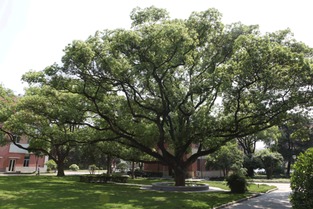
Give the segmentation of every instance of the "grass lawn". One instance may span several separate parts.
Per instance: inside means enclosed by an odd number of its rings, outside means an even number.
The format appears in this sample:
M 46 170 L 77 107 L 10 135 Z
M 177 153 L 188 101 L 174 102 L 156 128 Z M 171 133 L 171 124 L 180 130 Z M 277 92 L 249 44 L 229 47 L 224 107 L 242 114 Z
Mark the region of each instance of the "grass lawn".
M 71 209 L 80 208 L 101 209 L 103 208 L 114 209 L 118 208 L 123 209 L 139 209 L 143 208 L 156 209 L 172 208 L 170 209 L 193 208 L 197 209 L 204 208 L 212 208 L 222 204 L 249 196 L 252 193 L 244 194 L 231 194 L 227 192 L 212 192 L 190 193 L 166 192 L 142 190 L 136 186 L 132 186 L 109 184 L 101 184 L 85 183 L 79 182 L 77 176 L 58 177 L 50 176 L 0 176 L 0 208 L 3 209 L 55 209 Z M 273 187 L 261 185 L 249 188 L 250 192 L 259 192 L 261 187 L 265 192 Z M 225 187 L 222 182 L 209 182 L 209 184 L 215 187 L 220 186 Z M 143 179 L 141 181 L 147 181 L 143 184 L 151 184 L 151 181 Z M 140 183 L 140 179 L 132 181 L 130 183 Z

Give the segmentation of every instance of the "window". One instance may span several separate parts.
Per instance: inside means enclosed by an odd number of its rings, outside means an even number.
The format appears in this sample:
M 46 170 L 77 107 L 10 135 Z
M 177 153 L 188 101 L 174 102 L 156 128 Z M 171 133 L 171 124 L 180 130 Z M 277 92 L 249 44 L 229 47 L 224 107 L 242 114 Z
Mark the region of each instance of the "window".
M 25 155 L 24 160 L 23 166 L 25 167 L 29 167 L 29 162 L 30 156 L 29 155 Z

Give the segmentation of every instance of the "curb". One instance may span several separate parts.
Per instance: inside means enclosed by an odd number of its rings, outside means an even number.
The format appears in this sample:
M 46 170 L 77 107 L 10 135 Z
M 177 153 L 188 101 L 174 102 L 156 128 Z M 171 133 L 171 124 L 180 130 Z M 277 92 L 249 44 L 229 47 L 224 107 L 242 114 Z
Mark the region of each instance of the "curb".
M 233 205 L 237 203 L 242 203 L 240 202 L 246 201 L 250 199 L 258 197 L 262 195 L 270 193 L 274 191 L 278 190 L 278 188 L 273 188 L 275 189 L 272 189 L 264 193 L 260 193 L 254 194 L 248 197 L 244 198 L 234 201 L 221 205 L 217 207 L 213 207 L 213 209 L 220 209 Z

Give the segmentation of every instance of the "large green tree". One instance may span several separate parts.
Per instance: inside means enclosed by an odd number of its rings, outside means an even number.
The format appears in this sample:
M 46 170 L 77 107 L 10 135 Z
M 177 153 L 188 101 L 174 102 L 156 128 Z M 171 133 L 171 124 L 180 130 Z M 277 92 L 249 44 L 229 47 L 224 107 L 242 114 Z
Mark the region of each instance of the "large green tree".
M 29 141 L 29 147 L 24 147 L 19 144 L 15 145 L 32 152 L 39 151 L 43 153 L 56 162 L 58 171 L 57 176 L 64 176 L 64 163 L 71 149 L 79 142 L 84 140 L 88 137 L 86 127 L 79 125 L 77 125 L 86 119 L 86 115 L 84 111 L 84 101 L 77 95 L 56 91 L 47 86 L 40 88 L 36 87 L 32 87 L 28 89 L 23 97 L 17 102 L 15 112 L 5 121 L 4 126 L 6 129 L 17 135 L 26 136 Z
M 88 124 L 100 130 L 108 131 L 117 136 L 116 142 L 138 149 L 172 168 L 175 173 L 175 181 L 177 186 L 185 185 L 186 169 L 200 157 L 213 153 L 230 140 L 258 132 L 279 123 L 287 111 L 297 106 L 305 105 L 311 96 L 312 76 L 311 64 L 309 58 L 311 51 L 307 46 L 292 39 L 290 31 L 280 31 L 275 33 L 260 35 L 257 26 L 246 26 L 239 23 L 224 25 L 221 21 L 221 14 L 215 9 L 192 13 L 188 19 L 170 19 L 166 10 L 151 7 L 144 9 L 136 9 L 130 14 L 133 21 L 131 29 L 106 30 L 89 37 L 86 41 L 74 41 L 65 48 L 61 66 L 56 64 L 46 68 L 41 74 L 28 80 L 34 82 L 44 83 L 82 95 L 90 101 L 90 110 L 102 122 L 97 124 Z M 198 149 L 191 153 L 191 144 L 197 144 Z

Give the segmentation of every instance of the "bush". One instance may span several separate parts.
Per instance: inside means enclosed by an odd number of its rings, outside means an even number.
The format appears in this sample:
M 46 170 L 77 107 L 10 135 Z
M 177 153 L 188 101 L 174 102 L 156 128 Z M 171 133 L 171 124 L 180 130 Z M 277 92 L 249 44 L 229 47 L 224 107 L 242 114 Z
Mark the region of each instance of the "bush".
M 130 176 L 124 175 L 116 175 L 98 174 L 89 174 L 87 175 L 81 175 L 80 178 L 80 182 L 95 183 L 107 183 L 109 181 L 117 182 L 122 183 L 126 183 L 129 177 Z
M 55 161 L 53 160 L 49 160 L 45 163 L 47 167 L 47 172 L 51 171 L 52 170 L 56 171 L 55 170 L 57 169 L 57 165 Z
M 210 177 L 209 180 L 212 181 L 224 181 L 225 179 L 225 177 Z
M 295 170 L 294 171 L 291 176 L 291 187 L 293 191 L 291 195 L 291 205 L 292 203 L 294 209 L 312 209 L 313 207 L 313 152 L 313 148 L 310 148 L 304 153 L 299 156 L 293 168 Z
M 245 176 L 244 176 L 240 174 L 234 173 L 235 174 L 231 174 L 227 179 L 227 184 L 231 190 L 232 193 L 245 193 L 247 190 L 247 186 L 248 184 L 246 180 Z
M 163 173 L 161 172 L 145 172 L 148 178 L 149 177 L 154 177 L 157 178 L 155 177 L 159 178 L 163 177 Z
M 78 171 L 79 170 L 79 166 L 75 164 L 73 164 L 69 166 L 69 169 L 73 171 Z
M 136 169 L 135 171 L 134 169 L 134 175 L 136 178 L 139 177 L 150 177 L 148 173 L 141 170 Z M 133 172 L 129 171 L 128 170 L 127 175 L 131 175 L 130 176 L 133 174 L 131 173 Z

